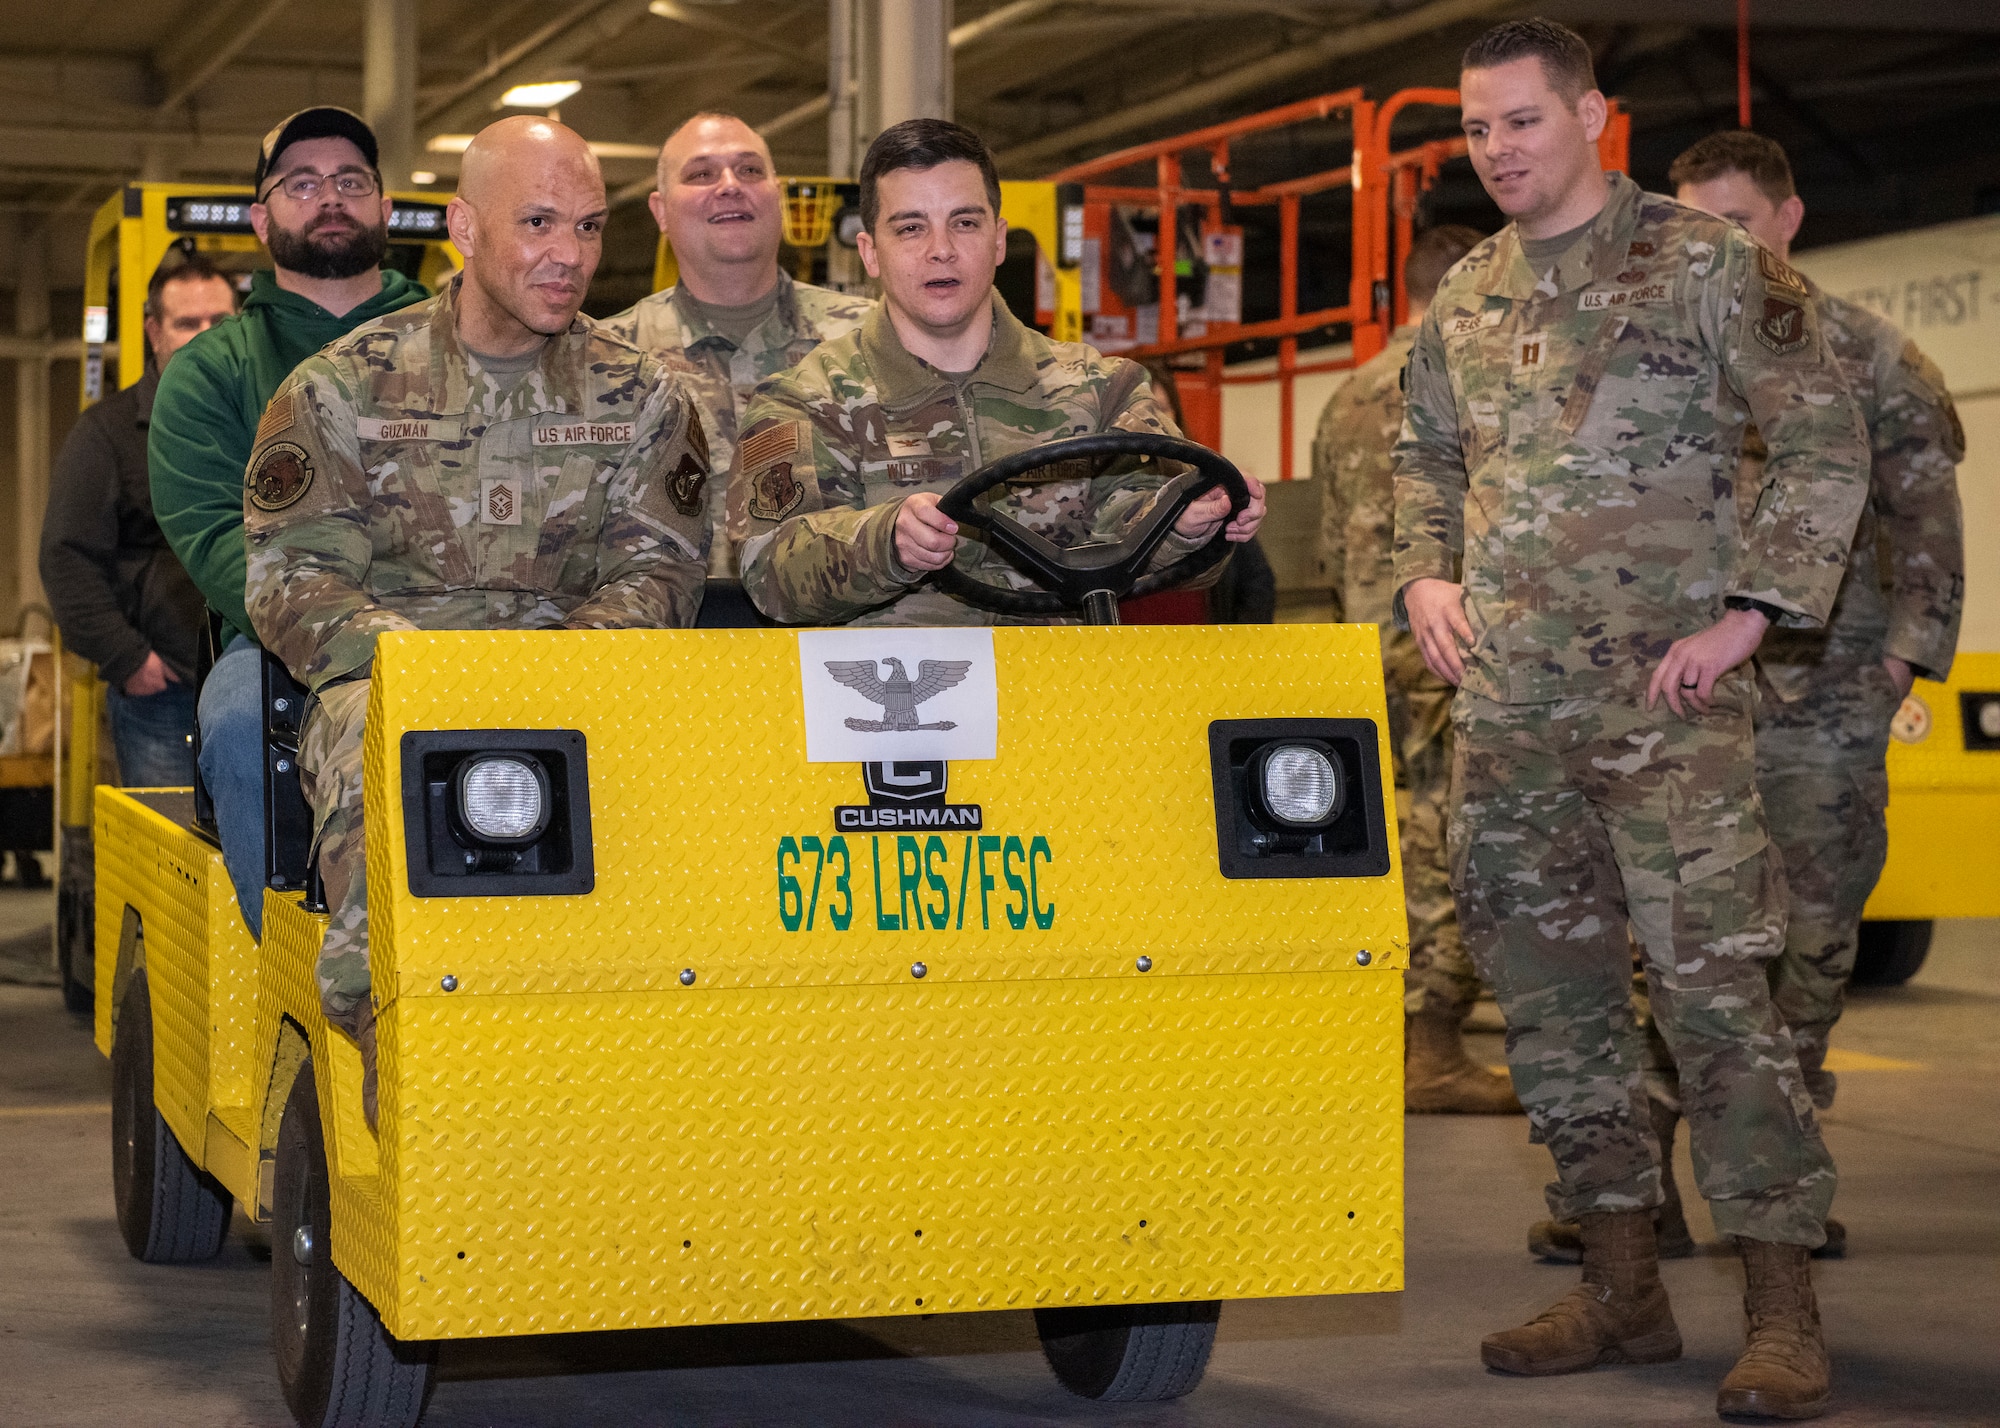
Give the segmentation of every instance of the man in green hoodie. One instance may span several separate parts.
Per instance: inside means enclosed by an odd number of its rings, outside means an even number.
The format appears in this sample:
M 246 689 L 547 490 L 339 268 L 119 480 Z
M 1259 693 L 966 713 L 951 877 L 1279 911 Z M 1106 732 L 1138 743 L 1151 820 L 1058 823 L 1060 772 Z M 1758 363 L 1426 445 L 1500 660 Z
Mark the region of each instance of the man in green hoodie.
M 273 259 L 274 272 L 259 271 L 240 313 L 189 343 L 162 378 L 155 397 L 148 451 L 155 514 L 177 556 L 224 625 L 222 652 L 199 694 L 200 773 L 215 806 L 223 853 L 246 925 L 259 938 L 266 860 L 263 801 L 264 756 L 259 649 L 245 610 L 244 472 L 267 402 L 301 361 L 357 326 L 429 297 L 427 289 L 394 271 L 383 271 L 392 203 L 382 188 L 375 135 L 357 115 L 338 107 L 320 106 L 296 112 L 265 136 L 255 176 L 251 223 Z

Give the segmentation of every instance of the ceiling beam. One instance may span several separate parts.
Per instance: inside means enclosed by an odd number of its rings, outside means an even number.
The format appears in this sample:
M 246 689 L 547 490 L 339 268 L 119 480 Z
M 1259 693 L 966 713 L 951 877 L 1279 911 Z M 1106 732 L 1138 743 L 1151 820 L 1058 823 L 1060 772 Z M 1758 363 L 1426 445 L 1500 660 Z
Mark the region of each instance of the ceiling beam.
M 1182 85 L 1165 95 L 1011 147 L 996 155 L 1000 167 L 1016 172 L 1036 170 L 1071 152 L 1227 102 L 1249 92 L 1285 83 L 1320 67 L 1443 28 L 1520 7 L 1521 0 L 1436 0 L 1388 18 L 1348 26 L 1197 83 Z
M 101 172 L 120 177 L 135 177 L 140 172 L 143 152 L 150 146 L 174 153 L 176 167 L 206 171 L 240 170 L 247 180 L 261 142 L 262 135 L 125 128 L 86 128 L 70 125 L 47 127 L 0 123 L 0 150 L 18 157 L 33 154 L 38 166 L 60 171 Z
M 154 65 L 162 78 L 165 95 L 157 109 L 162 115 L 176 110 L 231 61 L 290 4 L 292 0 L 237 0 L 212 9 L 206 22 L 191 27 L 155 55 Z

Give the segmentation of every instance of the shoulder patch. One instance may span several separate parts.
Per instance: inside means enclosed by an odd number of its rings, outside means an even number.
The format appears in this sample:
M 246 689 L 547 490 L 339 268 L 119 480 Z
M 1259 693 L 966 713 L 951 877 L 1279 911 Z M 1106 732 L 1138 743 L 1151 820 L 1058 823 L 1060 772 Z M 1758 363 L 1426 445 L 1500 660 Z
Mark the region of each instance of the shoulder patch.
M 704 423 L 698 410 L 690 399 L 687 407 L 689 423 L 687 438 L 704 470 L 712 470 L 713 463 Z
M 805 493 L 803 484 L 794 476 L 792 462 L 779 461 L 761 470 L 751 479 L 751 492 L 747 504 L 748 513 L 757 520 L 780 521 L 801 504 Z
M 1803 277 L 1768 249 L 1759 244 L 1757 248 L 1758 266 L 1761 275 L 1768 285 L 1796 293 L 1803 299 L 1809 294 Z
M 294 393 L 293 388 L 287 387 L 274 396 L 264 411 L 256 431 L 253 445 L 259 445 L 282 434 L 295 424 Z
M 1809 341 L 1809 328 L 1804 305 L 1785 297 L 1766 296 L 1763 314 L 1753 327 L 1757 339 L 1776 355 L 1788 355 L 1802 349 Z
M 675 509 L 683 516 L 694 517 L 700 515 L 703 507 L 703 496 L 709 473 L 706 463 L 697 459 L 691 451 L 683 454 L 668 480 L 668 494 Z
M 247 483 L 248 493 L 253 504 L 261 510 L 275 512 L 295 504 L 311 486 L 316 471 L 308 454 L 301 446 L 286 442 L 278 442 L 260 451 Z

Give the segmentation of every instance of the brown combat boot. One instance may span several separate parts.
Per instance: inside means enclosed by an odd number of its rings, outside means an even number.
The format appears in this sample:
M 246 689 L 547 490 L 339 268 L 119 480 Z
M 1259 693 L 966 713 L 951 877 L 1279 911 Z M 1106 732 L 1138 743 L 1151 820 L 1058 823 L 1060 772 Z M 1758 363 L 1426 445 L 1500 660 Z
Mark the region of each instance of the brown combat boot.
M 1652 1125 L 1662 1153 L 1661 1165 L 1663 1204 L 1653 1212 L 1660 1260 L 1691 1258 L 1697 1249 L 1686 1221 L 1673 1167 L 1673 1151 L 1679 1113 L 1651 1096 L 1648 1100 Z M 1576 1223 L 1551 1220 L 1538 1221 L 1528 1232 L 1528 1246 L 1531 1254 L 1552 1263 L 1581 1263 L 1582 1254 L 1581 1234 Z
M 1579 1219 L 1584 1254 L 1582 1283 L 1528 1325 L 1487 1336 L 1481 1343 L 1482 1361 L 1490 1368 L 1514 1375 L 1549 1375 L 1579 1371 L 1603 1363 L 1656 1363 L 1678 1359 L 1683 1346 L 1658 1269 L 1653 1223 L 1649 1211 L 1586 1214 Z
M 1717 1408 L 1718 1415 L 1755 1418 L 1804 1419 L 1824 1414 L 1830 1403 L 1830 1368 L 1810 1275 L 1809 1255 L 1806 1247 L 1738 1238 L 1737 1243 L 1746 1271 L 1745 1311 L 1748 1323 L 1746 1349 L 1719 1389 Z
M 1522 1114 L 1522 1108 L 1507 1073 L 1488 1070 L 1472 1061 L 1464 1047 L 1460 1019 L 1448 1012 L 1427 1010 L 1406 1017 L 1405 1111 L 1413 1113 Z

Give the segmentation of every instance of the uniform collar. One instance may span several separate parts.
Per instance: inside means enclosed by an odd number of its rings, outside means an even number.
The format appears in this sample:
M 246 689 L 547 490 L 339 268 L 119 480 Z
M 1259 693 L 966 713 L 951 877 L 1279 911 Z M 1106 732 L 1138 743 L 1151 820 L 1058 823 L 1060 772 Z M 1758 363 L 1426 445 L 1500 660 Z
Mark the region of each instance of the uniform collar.
M 1615 171 L 1608 174 L 1609 191 L 1606 200 L 1583 239 L 1568 249 L 1554 269 L 1554 294 L 1541 286 L 1541 275 L 1532 270 L 1522 248 L 1518 226 L 1510 223 L 1498 236 L 1492 261 L 1485 265 L 1478 289 L 1481 295 L 1524 301 L 1575 291 L 1596 283 L 1612 282 L 1628 265 L 1628 247 L 1635 229 L 1642 190 L 1624 174 Z
M 456 274 L 432 301 L 429 318 L 430 340 L 431 409 L 438 415 L 457 415 L 469 411 L 472 380 L 469 357 L 457 331 L 456 310 L 464 274 Z M 585 363 L 572 359 L 576 348 L 586 341 L 591 330 L 590 321 L 579 314 L 566 331 L 545 344 L 537 367 L 514 392 L 508 406 L 516 405 L 522 394 L 527 393 L 531 409 L 582 413 L 586 406 L 579 384 Z M 538 382 L 541 394 L 532 394 Z M 519 415 L 516 411 L 496 415 Z
M 777 277 L 777 300 L 774 310 L 745 340 L 744 349 L 782 348 L 803 335 L 795 281 L 780 268 Z M 684 350 L 691 350 L 701 342 L 713 339 L 734 346 L 728 338 L 714 329 L 700 312 L 691 293 L 684 298 L 682 285 L 677 284 L 666 293 L 679 327 Z M 779 339 L 759 342 L 759 337 Z
M 936 369 L 908 352 L 896 332 L 885 303 L 876 303 L 864 318 L 859 335 L 860 350 L 875 381 L 879 401 L 890 410 L 908 410 L 952 392 L 953 384 Z M 987 352 L 966 380 L 966 385 L 982 385 L 1018 394 L 1032 389 L 1039 380 L 1039 365 L 1031 331 L 1014 316 L 996 292 L 989 296 L 992 307 L 992 331 Z

